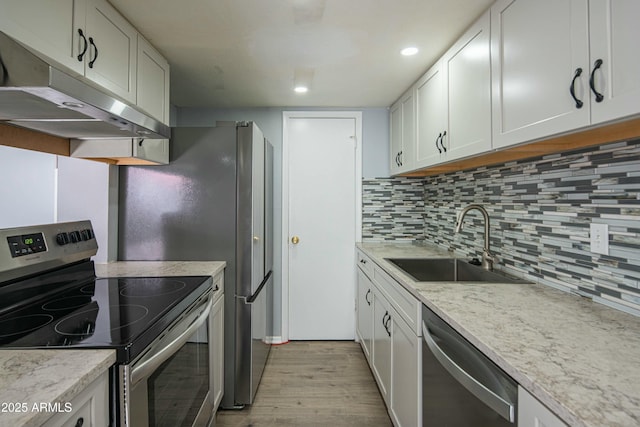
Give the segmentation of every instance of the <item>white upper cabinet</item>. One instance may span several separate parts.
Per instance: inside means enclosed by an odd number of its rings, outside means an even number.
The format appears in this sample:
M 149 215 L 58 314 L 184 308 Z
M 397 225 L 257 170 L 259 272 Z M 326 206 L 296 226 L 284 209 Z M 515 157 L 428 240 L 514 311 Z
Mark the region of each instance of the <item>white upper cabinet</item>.
M 492 8 L 493 114 L 493 147 L 499 148 L 630 116 L 640 114 L 640 61 L 636 45 L 640 37 L 640 27 L 636 22 L 640 12 L 640 2 L 633 0 L 498 0 Z
M 446 112 L 447 108 L 445 92 L 446 80 L 441 61 L 439 61 L 421 77 L 415 85 L 416 99 L 416 147 L 415 154 L 416 158 L 415 165 L 418 169 L 441 162 L 444 157 L 444 152 L 442 144 L 443 139 L 447 137 L 446 132 Z
M 593 86 L 590 92 L 592 123 L 600 123 L 640 113 L 640 55 L 638 55 L 638 41 L 640 41 L 640 26 L 637 21 L 640 16 L 640 0 L 591 0 L 589 4 L 590 54 L 590 61 L 587 67 L 589 71 L 589 84 Z M 602 95 L 601 99 L 597 94 Z
M 415 103 L 414 88 L 409 88 L 390 109 L 390 144 L 391 150 L 390 154 L 391 160 L 390 166 L 391 174 L 396 174 L 408 171 L 413 169 L 414 163 L 415 135 Z
M 487 11 L 481 18 L 472 25 L 451 49 L 417 81 L 415 85 L 392 107 L 390 116 L 391 126 L 392 165 L 391 173 L 395 174 L 428 167 L 436 164 L 469 156 L 491 149 L 491 90 L 490 17 Z M 414 99 L 414 121 L 406 120 L 407 114 L 400 110 L 401 103 L 408 104 L 408 99 Z M 406 138 L 410 134 L 414 138 Z
M 170 100 L 169 96 L 170 80 L 170 71 L 168 62 L 140 35 L 138 35 L 137 83 L 137 105 L 143 109 L 152 116 L 165 124 L 169 125 Z
M 137 46 L 137 31 L 105 0 L 61 0 L 51 1 L 29 0 L 4 0 L 0 17 L 0 29 L 25 45 L 76 73 L 85 77 L 130 103 L 136 104 L 136 78 L 138 53 Z
M 448 114 L 447 134 L 442 138 L 441 144 L 446 152 L 446 160 L 452 160 L 477 154 L 491 149 L 491 69 L 490 46 L 490 15 L 487 11 L 479 20 L 474 23 L 458 41 L 445 55 L 443 61 L 443 66 L 446 71 L 446 79 Z
M 635 46 L 640 37 L 640 26 L 636 22 L 640 12 L 640 0 L 497 0 L 414 86 L 416 116 L 414 162 L 405 157 L 405 163 L 413 165 L 409 170 L 392 169 L 392 173 L 410 172 L 443 163 L 583 129 L 591 126 L 640 115 L 640 57 Z M 391 110 L 392 129 L 401 116 L 394 117 L 398 110 Z M 392 157 L 400 149 L 394 148 Z
M 498 148 L 535 139 L 588 125 L 590 120 L 589 87 L 586 83 L 589 73 L 589 58 L 588 13 L 587 0 L 498 0 L 491 9 L 492 42 L 493 110 L 493 146 Z
M 80 49 L 79 58 L 83 51 L 82 59 L 84 60 L 86 77 L 128 101 L 136 103 L 137 40 L 137 31 L 105 0 L 86 0 L 86 22 L 84 28 L 79 25 L 74 28 L 74 35 L 79 42 L 76 46 Z
M 76 38 L 72 30 L 80 26 L 84 26 L 85 16 L 85 2 L 80 0 L 60 0 L 52 1 L 30 0 L 3 0 L 0 15 L 0 30 L 31 48 L 79 74 L 84 74 L 84 65 L 77 60 Z
M 491 79 L 490 36 L 490 17 L 487 11 L 479 20 L 475 22 L 444 56 L 418 81 L 416 89 L 416 110 L 417 132 L 416 167 L 422 168 L 476 154 L 491 149 Z
M 390 121 L 389 125 L 390 129 L 390 172 L 393 176 L 399 172 L 401 165 L 400 159 L 402 148 L 402 106 L 400 100 L 399 100 L 390 107 Z

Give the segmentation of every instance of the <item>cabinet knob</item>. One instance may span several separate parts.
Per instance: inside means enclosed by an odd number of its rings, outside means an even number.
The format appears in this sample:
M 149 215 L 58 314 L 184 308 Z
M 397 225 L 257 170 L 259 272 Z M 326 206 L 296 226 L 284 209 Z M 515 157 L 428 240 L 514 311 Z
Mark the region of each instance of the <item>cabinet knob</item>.
M 75 427 L 82 427 L 84 423 L 84 421 L 83 417 L 80 417 L 77 421 L 75 425 Z
M 291 238 L 291 242 L 294 244 L 298 244 L 300 239 L 299 238 L 298 236 L 294 236 Z

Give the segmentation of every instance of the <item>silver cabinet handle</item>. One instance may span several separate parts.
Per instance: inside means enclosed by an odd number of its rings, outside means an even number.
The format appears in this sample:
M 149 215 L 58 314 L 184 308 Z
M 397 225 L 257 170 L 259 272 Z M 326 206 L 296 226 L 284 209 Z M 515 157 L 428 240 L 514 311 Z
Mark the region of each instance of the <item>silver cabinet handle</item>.
M 514 403 L 506 401 L 485 386 L 465 371 L 450 358 L 436 343 L 424 322 L 422 325 L 423 336 L 430 350 L 443 367 L 462 385 L 471 393 L 501 416 L 511 423 L 515 423 L 515 407 Z

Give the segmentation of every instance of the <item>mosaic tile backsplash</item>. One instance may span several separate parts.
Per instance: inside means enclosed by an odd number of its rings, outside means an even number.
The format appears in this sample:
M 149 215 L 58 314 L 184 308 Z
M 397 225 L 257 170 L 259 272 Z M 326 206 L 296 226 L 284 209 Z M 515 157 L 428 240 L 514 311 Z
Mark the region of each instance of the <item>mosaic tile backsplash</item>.
M 424 214 L 425 210 L 424 197 L 424 185 L 422 181 L 410 178 L 390 178 L 384 179 L 363 180 L 363 240 L 375 241 L 390 240 L 405 240 L 409 241 L 424 240 Z
M 483 223 L 479 212 L 471 211 L 467 216 L 461 234 L 454 234 L 456 212 L 470 203 L 482 204 L 487 210 L 491 219 L 491 249 L 498 259 L 496 268 L 511 274 L 561 289 L 578 293 L 621 310 L 640 316 L 640 139 L 518 162 L 425 178 L 396 178 L 368 179 L 363 182 L 363 240 L 421 240 L 454 250 L 456 255 L 480 257 L 483 244 Z M 590 226 L 591 222 L 609 225 L 609 256 L 590 252 Z

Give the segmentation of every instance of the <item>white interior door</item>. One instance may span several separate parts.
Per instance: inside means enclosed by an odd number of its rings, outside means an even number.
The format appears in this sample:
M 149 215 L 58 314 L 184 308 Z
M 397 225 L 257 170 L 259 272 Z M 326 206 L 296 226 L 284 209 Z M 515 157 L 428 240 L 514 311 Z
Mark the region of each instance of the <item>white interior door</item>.
M 356 165 L 357 125 L 355 117 L 290 117 L 285 121 L 288 157 L 284 159 L 288 166 L 288 197 L 289 207 L 287 244 L 288 254 L 288 286 L 289 338 L 294 340 L 311 339 L 355 339 L 355 277 L 354 272 L 355 256 L 357 191 L 358 172 Z

